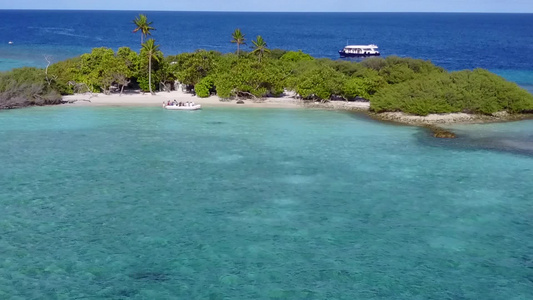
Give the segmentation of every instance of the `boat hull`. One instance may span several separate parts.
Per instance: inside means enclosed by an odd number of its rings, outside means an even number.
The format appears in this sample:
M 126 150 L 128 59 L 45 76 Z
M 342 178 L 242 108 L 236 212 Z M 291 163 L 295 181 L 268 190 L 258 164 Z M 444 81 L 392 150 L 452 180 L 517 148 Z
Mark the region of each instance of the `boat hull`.
M 164 106 L 165 109 L 170 110 L 184 110 L 186 111 L 197 110 L 201 109 L 201 105 L 199 104 L 192 106 Z
M 380 53 L 367 54 L 351 53 L 346 53 L 342 51 L 339 51 L 340 56 L 343 57 L 367 57 L 376 56 L 380 56 Z

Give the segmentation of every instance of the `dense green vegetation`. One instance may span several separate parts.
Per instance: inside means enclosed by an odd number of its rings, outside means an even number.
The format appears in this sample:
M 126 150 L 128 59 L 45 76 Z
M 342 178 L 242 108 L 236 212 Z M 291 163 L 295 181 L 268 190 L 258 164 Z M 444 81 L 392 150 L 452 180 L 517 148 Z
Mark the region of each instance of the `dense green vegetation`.
M 372 97 L 371 108 L 376 112 L 393 111 L 401 111 L 412 114 L 425 115 L 432 113 L 439 113 L 462 112 L 484 114 L 490 114 L 500 111 L 506 111 L 510 113 L 533 112 L 533 96 L 513 83 L 506 81 L 494 74 L 482 69 L 478 69 L 471 71 L 464 71 L 448 73 L 432 74 L 427 77 L 411 80 L 395 85 L 390 85 L 382 89 Z
M 260 36 L 251 42 L 251 49 L 248 53 L 240 47 L 245 44 L 245 35 L 237 28 L 231 35 L 231 42 L 237 44 L 237 52 L 225 54 L 213 51 L 200 50 L 165 57 L 153 39 L 144 42 L 139 53 L 125 46 L 116 51 L 106 48 L 96 48 L 89 53 L 51 65 L 46 69 L 25 68 L 2 74 L 0 86 L 0 107 L 20 106 L 12 103 L 25 99 L 22 105 L 56 103 L 60 94 L 87 92 L 121 93 L 126 88 L 152 92 L 177 88 L 177 82 L 182 83 L 182 88 L 201 97 L 217 95 L 223 99 L 235 97 L 255 98 L 280 96 L 287 90 L 294 91 L 301 99 L 314 101 L 355 100 L 370 101 L 372 110 L 377 112 L 400 111 L 420 115 L 435 113 L 462 112 L 488 114 L 500 111 L 507 111 L 511 113 L 533 112 L 533 96 L 526 91 L 496 75 L 484 70 L 449 72 L 424 60 L 397 57 L 371 58 L 358 62 L 324 59 L 316 59 L 301 51 L 286 51 L 278 49 L 269 49 L 265 40 Z M 134 20 L 135 30 L 141 32 L 141 37 L 147 37 L 154 28 L 145 16 L 141 15 Z
M 32 68 L 25 68 L 16 69 L 8 72 L 0 73 L 0 109 L 14 108 L 32 105 L 60 104 L 61 96 L 53 84 L 47 80 L 48 78 L 42 69 Z

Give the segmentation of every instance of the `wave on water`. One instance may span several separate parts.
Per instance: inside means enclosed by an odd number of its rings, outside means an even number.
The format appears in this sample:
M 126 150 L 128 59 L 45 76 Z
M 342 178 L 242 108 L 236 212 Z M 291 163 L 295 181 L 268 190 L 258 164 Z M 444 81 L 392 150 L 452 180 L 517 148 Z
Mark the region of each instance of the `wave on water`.
M 224 48 L 223 46 L 219 45 L 212 45 L 202 44 L 197 46 L 199 47 L 197 48 L 202 49 L 220 49 Z
M 85 38 L 92 38 L 92 37 L 85 35 L 74 33 L 77 31 L 76 30 L 72 28 L 54 27 L 36 27 L 30 26 L 29 29 L 35 29 L 39 31 L 43 34 L 51 34 L 67 36 Z
M 64 31 L 62 30 L 70 31 L 74 31 L 74 29 L 73 28 L 57 27 L 47 27 L 31 26 L 26 27 L 29 29 L 36 29 L 50 31 Z

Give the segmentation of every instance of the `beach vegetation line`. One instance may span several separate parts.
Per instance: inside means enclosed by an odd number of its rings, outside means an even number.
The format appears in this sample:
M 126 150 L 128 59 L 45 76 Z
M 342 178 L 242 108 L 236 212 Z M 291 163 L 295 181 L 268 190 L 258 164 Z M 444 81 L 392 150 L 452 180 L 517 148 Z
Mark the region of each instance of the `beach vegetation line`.
M 279 49 L 268 49 L 265 39 L 259 36 L 252 42 L 251 51 L 239 50 L 238 54 L 204 50 L 168 56 L 164 56 L 153 39 L 144 42 L 139 52 L 123 46 L 116 51 L 106 48 L 96 48 L 89 53 L 49 65 L 46 69 L 32 68 L 22 68 L 0 74 L 0 107 L 5 108 L 60 103 L 60 95 L 87 92 L 121 93 L 126 89 L 144 92 L 167 91 L 179 88 L 195 94 L 199 97 L 217 96 L 222 99 L 278 97 L 290 91 L 303 101 L 324 102 L 336 100 L 353 101 L 369 101 L 371 112 L 403 112 L 416 115 L 462 112 L 488 115 L 503 111 L 513 113 L 533 113 L 533 95 L 511 82 L 486 70 L 481 69 L 450 72 L 425 60 L 392 56 L 384 58 L 370 58 L 360 61 L 334 60 L 314 57 L 301 51 L 287 51 Z

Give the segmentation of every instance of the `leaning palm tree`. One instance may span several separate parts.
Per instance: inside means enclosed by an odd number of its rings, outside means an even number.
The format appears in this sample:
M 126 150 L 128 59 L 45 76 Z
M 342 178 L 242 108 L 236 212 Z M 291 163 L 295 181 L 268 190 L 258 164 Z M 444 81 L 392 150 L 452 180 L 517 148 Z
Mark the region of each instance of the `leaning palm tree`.
M 252 53 L 258 56 L 259 60 L 260 63 L 264 55 L 264 53 L 268 53 L 271 51 L 267 48 L 267 44 L 264 40 L 259 34 L 254 42 L 252 39 L 253 46 L 254 44 L 253 48 Z
M 159 49 L 159 45 L 156 45 L 154 39 L 150 39 L 143 43 L 142 46 L 141 53 L 142 53 L 148 57 L 149 75 L 149 90 L 151 94 L 154 94 L 152 90 L 151 80 L 152 62 L 152 58 L 156 60 L 157 61 L 159 61 L 159 57 L 156 55 L 160 53 Z
M 142 14 L 138 14 L 140 15 L 134 19 L 133 22 L 137 27 L 132 31 L 135 33 L 139 31 L 141 32 L 141 44 L 143 44 L 143 38 L 148 36 L 151 35 L 151 30 L 155 30 L 156 29 L 150 25 L 154 22 L 148 22 L 146 15 Z
M 238 27 L 232 34 L 232 38 L 231 43 L 236 43 L 237 45 L 237 54 L 239 57 L 240 49 L 240 45 L 245 45 L 245 36 Z

